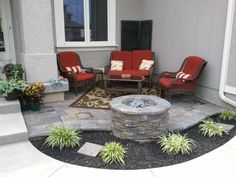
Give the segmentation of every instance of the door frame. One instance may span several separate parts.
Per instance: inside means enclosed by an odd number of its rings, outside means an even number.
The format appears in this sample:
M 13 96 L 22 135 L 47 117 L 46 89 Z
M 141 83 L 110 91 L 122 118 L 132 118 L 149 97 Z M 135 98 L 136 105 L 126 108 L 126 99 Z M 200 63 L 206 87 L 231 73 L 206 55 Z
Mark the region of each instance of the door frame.
M 4 54 L 6 58 L 10 58 L 6 60 L 6 59 L 0 60 L 0 62 L 7 63 L 15 63 L 16 61 L 15 49 L 14 40 L 13 28 L 12 21 L 11 9 L 10 2 L 9 0 L 1 0 L 0 3 L 1 12 L 2 18 L 2 28 L 4 35 L 5 50 L 5 54 Z
M 223 53 L 222 62 L 221 75 L 219 87 L 219 95 L 222 100 L 227 103 L 235 107 L 236 105 L 236 101 L 231 98 L 227 95 L 225 94 L 228 93 L 234 95 L 236 94 L 236 89 L 231 87 L 227 87 L 227 83 L 226 85 L 227 80 L 228 70 L 230 55 L 232 40 L 232 35 L 234 22 L 235 14 L 235 0 L 229 0 L 228 3 L 227 15 L 225 32 L 225 36 Z

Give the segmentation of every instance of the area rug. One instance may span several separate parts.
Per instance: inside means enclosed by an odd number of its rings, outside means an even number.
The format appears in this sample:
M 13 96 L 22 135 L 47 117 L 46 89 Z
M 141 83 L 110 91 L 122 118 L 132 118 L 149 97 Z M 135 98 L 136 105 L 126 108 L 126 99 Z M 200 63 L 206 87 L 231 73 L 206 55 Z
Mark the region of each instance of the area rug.
M 114 98 L 120 96 L 127 95 L 130 93 L 123 94 L 125 93 L 121 93 L 111 94 L 109 93 L 105 94 L 105 90 L 99 87 L 96 87 L 94 91 L 94 89 L 90 90 L 86 93 L 80 97 L 69 106 L 74 107 L 81 108 L 100 109 L 110 109 L 109 102 Z M 158 96 L 160 95 L 158 92 L 158 95 L 155 88 L 142 87 L 142 94 L 147 95 L 154 95 Z

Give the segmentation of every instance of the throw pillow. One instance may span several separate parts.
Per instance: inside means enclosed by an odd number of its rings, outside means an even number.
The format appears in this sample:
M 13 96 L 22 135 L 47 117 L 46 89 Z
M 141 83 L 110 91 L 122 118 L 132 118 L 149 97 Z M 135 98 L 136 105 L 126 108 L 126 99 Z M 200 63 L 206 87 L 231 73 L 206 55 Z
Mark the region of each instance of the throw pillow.
M 139 70 L 151 70 L 149 69 L 153 66 L 154 62 L 153 60 L 147 60 L 143 59 L 141 64 L 139 68 Z
M 81 68 L 78 64 L 78 66 L 66 67 L 67 72 L 81 73 L 79 72 L 81 72 Z
M 123 61 L 116 61 L 112 60 L 111 63 L 111 69 L 109 70 L 116 71 L 122 71 L 123 69 Z
M 181 71 L 182 72 L 180 72 L 176 74 L 176 78 L 181 79 L 182 79 L 183 82 L 187 81 L 184 79 L 187 79 L 191 77 L 191 75 L 189 74 L 187 74 Z

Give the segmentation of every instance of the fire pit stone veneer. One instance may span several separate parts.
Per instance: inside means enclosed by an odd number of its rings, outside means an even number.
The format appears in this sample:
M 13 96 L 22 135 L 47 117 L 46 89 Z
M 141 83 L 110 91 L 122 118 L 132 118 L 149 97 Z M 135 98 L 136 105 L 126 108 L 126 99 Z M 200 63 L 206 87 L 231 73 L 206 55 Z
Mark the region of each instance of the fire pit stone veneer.
M 168 111 L 170 108 L 171 104 L 167 101 L 158 97 L 154 96 L 142 95 L 130 95 L 128 96 L 123 96 L 113 99 L 110 104 L 112 111 L 112 130 L 114 135 L 119 138 L 133 140 L 139 142 L 147 142 L 152 141 L 158 138 L 162 134 L 166 132 L 168 128 L 167 126 L 168 118 Z

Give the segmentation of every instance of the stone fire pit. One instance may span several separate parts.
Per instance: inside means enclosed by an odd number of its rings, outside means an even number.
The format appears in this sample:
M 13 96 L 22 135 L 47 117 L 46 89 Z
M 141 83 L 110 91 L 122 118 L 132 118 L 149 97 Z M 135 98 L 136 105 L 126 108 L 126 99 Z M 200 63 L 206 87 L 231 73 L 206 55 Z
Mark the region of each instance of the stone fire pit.
M 146 142 L 154 140 L 159 136 L 167 131 L 168 114 L 168 110 L 170 109 L 171 104 L 167 101 L 158 97 L 154 96 L 142 95 L 131 95 L 127 96 L 124 96 L 113 99 L 110 104 L 112 111 L 112 128 L 113 134 L 117 137 L 136 141 L 141 142 Z

